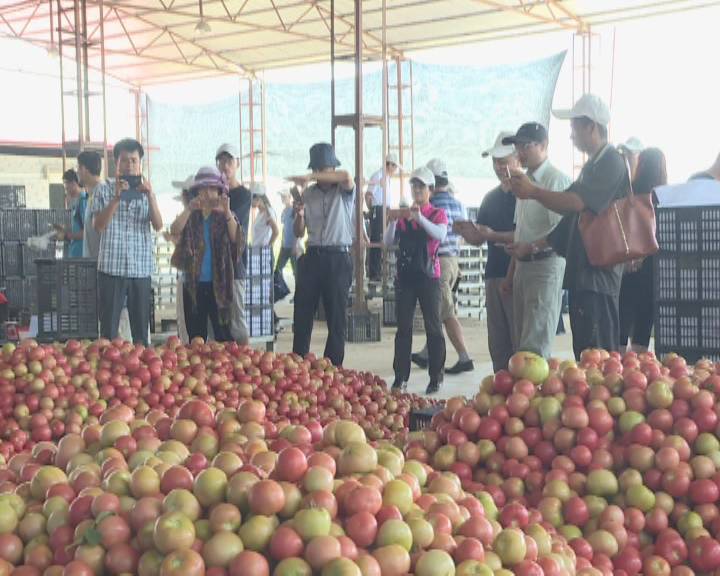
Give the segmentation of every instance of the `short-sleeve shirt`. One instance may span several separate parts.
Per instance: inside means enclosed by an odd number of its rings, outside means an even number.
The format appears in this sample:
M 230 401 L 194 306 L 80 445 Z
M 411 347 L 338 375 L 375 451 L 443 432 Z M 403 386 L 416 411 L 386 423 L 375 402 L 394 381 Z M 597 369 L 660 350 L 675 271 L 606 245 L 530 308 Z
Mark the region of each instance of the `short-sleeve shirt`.
M 98 259 L 98 270 L 106 275 L 128 278 L 143 278 L 151 276 L 153 272 L 153 244 L 148 199 L 145 194 L 139 193 L 128 199 L 121 200 L 107 227 L 101 234 Z M 92 214 L 96 215 L 107 207 L 115 196 L 114 185 L 98 189 L 93 201 Z
M 618 297 L 622 278 L 623 264 L 604 268 L 591 266 L 583 242 L 578 226 L 579 214 L 566 215 L 562 222 L 549 237 L 550 244 L 561 252 L 565 249 L 566 265 L 564 288 L 572 290 L 581 291 L 589 291 Z M 582 199 L 586 209 L 596 214 L 600 214 L 608 208 L 613 201 L 626 196 L 629 182 L 627 168 L 621 155 L 614 147 L 608 144 L 585 164 L 578 178 L 569 189 Z M 561 245 L 566 242 L 566 247 Z
M 213 278 L 212 269 L 212 248 L 211 233 L 212 213 L 203 219 L 204 252 L 200 270 L 199 281 L 202 282 L 212 282 Z
M 548 209 L 536 200 L 528 199 L 519 199 L 516 204 L 515 225 L 515 242 L 531 243 L 546 237 L 559 223 L 563 219 L 561 215 Z M 538 168 L 528 175 L 530 179 L 544 189 L 557 192 L 563 192 L 570 187 L 572 180 L 551 164 L 549 160 L 545 160 Z
M 428 203 L 420 209 L 422 215 L 434 224 L 440 225 L 448 223 L 448 218 L 446 212 L 442 209 Z M 434 278 L 440 278 L 441 272 L 439 258 L 434 258 L 438 253 L 440 241 L 426 234 L 427 254 L 430 259 L 434 259 Z M 395 233 L 395 240 L 399 241 L 401 235 L 405 234 L 409 228 L 416 230 L 422 226 L 418 223 L 404 218 L 397 222 Z
M 372 174 L 368 186 L 369 190 L 373 195 L 373 206 L 378 206 L 383 207 L 385 195 L 387 192 L 387 207 L 393 207 L 396 205 L 391 186 L 391 179 L 390 175 L 385 173 L 384 169 L 381 169 Z
M 296 240 L 294 233 L 294 211 L 292 207 L 286 207 L 281 214 L 282 230 L 282 248 L 294 248 Z
M 100 181 L 91 192 L 88 197 L 85 214 L 85 219 L 83 247 L 83 257 L 98 261 L 101 233 L 95 229 L 93 223 L 93 208 L 96 196 L 104 194 L 113 194 L 110 185 L 107 181 Z
M 500 185 L 487 194 L 483 199 L 476 220 L 476 224 L 487 226 L 498 232 L 508 232 L 514 230 L 514 220 L 516 204 L 516 197 L 510 192 L 504 191 Z M 488 254 L 484 274 L 485 279 L 494 279 L 506 277 L 511 258 L 503 248 L 492 242 L 488 242 Z
M 460 236 L 452 230 L 453 224 L 455 220 L 467 220 L 467 213 L 465 207 L 447 191 L 438 191 L 431 196 L 430 203 L 437 208 L 443 209 L 446 212 L 448 224 L 448 231 L 445 240 L 441 242 L 438 252 L 438 256 L 459 256 Z
M 355 189 L 346 190 L 339 184 L 335 184 L 323 190 L 318 184 L 314 184 L 307 188 L 303 195 L 305 222 L 308 233 L 307 245 L 319 247 L 324 246 L 352 246 L 354 236 L 353 227 L 353 214 L 355 194 Z
M 272 229 L 269 223 L 270 221 L 275 219 L 275 215 L 271 208 L 269 214 L 263 211 L 258 211 L 253 224 L 253 229 L 252 244 L 255 246 L 268 246 L 272 237 Z
M 71 232 L 76 233 L 83 231 L 85 224 L 85 215 L 87 206 L 88 196 L 86 192 L 82 191 L 78 197 L 73 202 L 71 210 Z M 83 255 L 83 239 L 72 239 L 69 244 L 68 256 L 72 258 L 81 258 Z
M 242 228 L 242 232 L 247 240 L 249 232 L 249 220 L 252 197 L 250 190 L 246 187 L 241 185 L 229 190 L 230 204 L 230 208 Z M 245 249 L 239 262 L 235 269 L 235 278 L 240 279 L 245 277 L 247 253 Z

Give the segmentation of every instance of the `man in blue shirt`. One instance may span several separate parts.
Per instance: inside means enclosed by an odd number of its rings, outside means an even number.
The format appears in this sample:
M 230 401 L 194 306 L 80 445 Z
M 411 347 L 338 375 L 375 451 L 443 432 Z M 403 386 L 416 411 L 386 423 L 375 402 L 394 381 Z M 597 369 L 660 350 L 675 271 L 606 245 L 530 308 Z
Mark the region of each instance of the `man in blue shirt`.
M 80 184 L 78 173 L 73 169 L 69 169 L 63 175 L 63 182 L 67 197 L 67 205 L 71 212 L 71 228 L 68 232 L 63 226 L 56 226 L 58 240 L 68 242 L 68 257 L 73 258 L 81 258 L 83 255 L 83 237 L 84 231 L 85 209 L 87 205 L 87 194 Z
M 446 370 L 446 374 L 456 374 L 474 370 L 474 364 L 468 354 L 464 339 L 462 327 L 457 318 L 453 293 L 459 278 L 459 265 L 458 261 L 460 245 L 460 237 L 453 229 L 453 222 L 467 220 L 467 213 L 465 208 L 450 192 L 447 168 L 444 161 L 437 159 L 432 159 L 427 165 L 435 177 L 435 185 L 432 189 L 431 204 L 435 207 L 446 211 L 448 222 L 448 229 L 446 238 L 441 242 L 438 252 L 441 271 L 441 294 L 440 315 L 448 336 L 458 354 L 458 360 L 456 364 Z M 427 344 L 421 352 L 412 355 L 413 362 L 422 367 L 427 366 Z

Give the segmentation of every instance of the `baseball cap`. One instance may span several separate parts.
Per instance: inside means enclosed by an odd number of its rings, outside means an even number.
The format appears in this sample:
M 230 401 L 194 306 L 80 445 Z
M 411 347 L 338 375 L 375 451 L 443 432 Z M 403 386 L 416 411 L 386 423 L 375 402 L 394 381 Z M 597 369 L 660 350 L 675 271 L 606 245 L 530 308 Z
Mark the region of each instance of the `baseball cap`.
M 448 174 L 447 167 L 444 161 L 438 158 L 433 158 L 427 163 L 426 168 L 428 168 L 434 176 L 442 177 L 447 178 Z M 434 179 L 433 184 L 434 186 Z
M 623 143 L 618 146 L 619 149 L 624 149 L 634 154 L 642 152 L 645 148 L 643 144 L 638 137 L 630 137 Z
M 410 181 L 417 180 L 421 182 L 425 185 L 429 187 L 435 185 L 435 177 L 431 169 L 426 166 L 417 168 L 412 172 L 410 177 Z
M 482 157 L 486 158 L 486 157 L 490 156 L 494 158 L 504 158 L 513 154 L 515 151 L 513 145 L 504 145 L 503 141 L 505 138 L 514 136 L 514 133 L 510 131 L 501 131 L 496 138 L 493 146 L 487 149 L 482 152 Z
M 603 126 L 607 126 L 610 121 L 610 111 L 606 103 L 599 97 L 593 94 L 585 94 L 577 101 L 571 109 L 557 110 L 553 110 L 553 114 L 560 119 L 571 119 L 583 117 L 587 117 L 594 122 Z
M 399 167 L 400 165 L 396 154 L 392 152 L 389 152 L 386 156 L 385 160 L 386 164 L 390 163 L 395 165 Z
M 547 130 L 542 124 L 535 122 L 530 122 L 522 125 L 518 130 L 516 134 L 503 138 L 502 143 L 504 145 L 511 145 L 535 142 L 540 143 L 546 141 L 548 137 Z
M 195 175 L 191 174 L 183 181 L 173 180 L 171 183 L 173 188 L 181 190 L 189 190 L 192 186 L 195 180 Z
M 222 154 L 227 154 L 234 158 L 239 158 L 239 153 L 238 149 L 235 145 L 228 143 L 224 143 L 217 149 L 215 157 L 216 161 Z

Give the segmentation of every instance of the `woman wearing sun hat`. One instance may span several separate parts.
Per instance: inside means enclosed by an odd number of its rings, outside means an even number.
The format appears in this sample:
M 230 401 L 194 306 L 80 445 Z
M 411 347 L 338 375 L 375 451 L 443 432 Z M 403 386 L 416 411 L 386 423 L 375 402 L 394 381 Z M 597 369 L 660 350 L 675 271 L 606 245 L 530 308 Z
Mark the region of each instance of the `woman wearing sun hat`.
M 184 274 L 183 297 L 188 338 L 200 337 L 207 339 L 207 324 L 210 319 L 216 341 L 231 341 L 230 326 L 234 271 L 238 253 L 238 222 L 230 209 L 227 183 L 216 167 L 204 167 L 199 170 L 190 189 L 190 203 L 176 219 L 171 228 L 171 234 L 179 239 L 172 258 L 172 264 Z

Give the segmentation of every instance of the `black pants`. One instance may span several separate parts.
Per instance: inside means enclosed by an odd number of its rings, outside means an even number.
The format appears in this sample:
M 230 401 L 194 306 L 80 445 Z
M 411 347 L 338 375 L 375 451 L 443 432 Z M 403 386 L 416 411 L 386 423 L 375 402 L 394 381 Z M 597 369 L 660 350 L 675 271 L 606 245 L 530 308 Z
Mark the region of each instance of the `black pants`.
M 628 342 L 628 338 L 631 338 L 632 344 L 648 348 L 654 319 L 654 257 L 647 257 L 638 271 L 623 275 L 620 296 L 620 347 L 624 348 Z
M 215 340 L 220 342 L 231 341 L 230 323 L 220 323 L 217 306 L 212 283 L 200 282 L 197 287 L 196 300 L 194 304 L 190 294 L 186 287 L 183 287 L 183 299 L 187 332 L 190 340 L 196 337 L 200 337 L 207 341 L 208 333 L 208 318 L 212 325 Z
M 150 318 L 151 292 L 151 278 L 129 278 L 113 276 L 98 272 L 98 278 L 100 327 L 101 337 L 112 339 L 117 338 L 121 312 L 127 302 L 128 312 L 133 342 L 149 345 L 148 338 Z
M 375 206 L 370 210 L 369 221 L 369 238 L 371 242 L 382 242 L 383 236 L 383 206 Z M 368 256 L 368 275 L 370 280 L 380 280 L 382 276 L 382 248 L 370 248 Z
M 396 379 L 405 383 L 410 377 L 413 323 L 416 305 L 419 300 L 427 339 L 428 357 L 428 371 L 431 379 L 439 379 L 442 374 L 446 357 L 446 349 L 442 323 L 440 317 L 441 287 L 440 279 L 417 275 L 411 279 L 396 279 L 397 330 L 395 340 L 395 352 L 393 366 Z
M 293 274 L 297 281 L 297 258 L 294 254 L 292 248 L 282 247 L 279 253 L 277 264 L 275 268 L 275 273 L 281 275 L 283 270 L 287 264 L 288 261 L 290 261 Z
M 609 351 L 614 351 L 618 349 L 619 339 L 619 314 L 618 297 L 590 291 L 582 291 L 569 290 L 569 311 L 573 342 L 573 348 L 576 359 L 580 358 L 582 351 L 589 348 L 602 348 Z
M 344 356 L 348 292 L 352 281 L 353 267 L 350 252 L 318 252 L 310 248 L 306 254 L 299 258 L 294 303 L 294 330 L 293 351 L 303 357 L 309 352 L 315 312 L 321 297 L 325 313 L 328 329 L 328 335 L 324 352 L 324 356 L 328 358 L 337 366 L 343 365 Z

